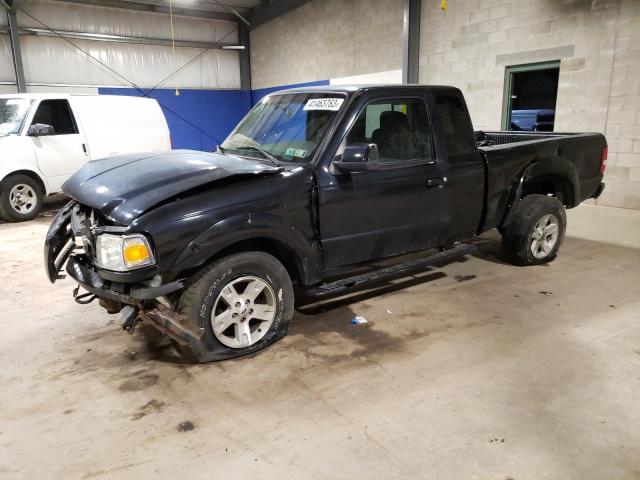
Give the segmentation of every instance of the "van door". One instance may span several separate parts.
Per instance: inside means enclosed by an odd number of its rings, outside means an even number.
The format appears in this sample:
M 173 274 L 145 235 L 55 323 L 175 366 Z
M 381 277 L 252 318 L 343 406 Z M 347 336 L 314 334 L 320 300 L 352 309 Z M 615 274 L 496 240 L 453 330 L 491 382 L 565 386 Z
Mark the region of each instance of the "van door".
M 33 117 L 31 125 L 42 124 L 53 127 L 53 133 L 49 135 L 29 136 L 32 142 L 38 166 L 40 170 L 47 178 L 51 192 L 60 191 L 62 183 L 72 174 L 78 170 L 89 158 L 86 144 L 83 136 L 80 132 L 69 103 L 66 99 L 42 100 Z

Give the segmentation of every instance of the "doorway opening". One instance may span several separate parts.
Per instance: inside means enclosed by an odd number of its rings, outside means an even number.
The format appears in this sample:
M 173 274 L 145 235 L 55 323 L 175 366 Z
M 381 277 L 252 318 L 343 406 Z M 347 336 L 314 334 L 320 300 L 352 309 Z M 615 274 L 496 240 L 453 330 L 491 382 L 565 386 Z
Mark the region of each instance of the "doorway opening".
M 505 77 L 505 87 L 503 103 L 503 129 L 515 131 L 554 131 L 555 113 L 560 63 L 559 61 L 540 63 L 507 67 Z

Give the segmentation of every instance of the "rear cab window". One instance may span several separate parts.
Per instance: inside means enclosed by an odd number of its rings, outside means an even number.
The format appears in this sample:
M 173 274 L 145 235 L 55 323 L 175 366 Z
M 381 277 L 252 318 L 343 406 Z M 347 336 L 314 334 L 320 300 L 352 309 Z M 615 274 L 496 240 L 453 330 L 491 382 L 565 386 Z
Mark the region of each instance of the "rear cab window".
M 476 150 L 476 144 L 474 132 L 470 122 L 469 116 L 463 103 L 458 96 L 451 94 L 435 94 L 437 113 L 441 124 L 442 134 L 444 138 L 445 146 L 449 159 L 461 156 L 465 156 L 474 154 Z

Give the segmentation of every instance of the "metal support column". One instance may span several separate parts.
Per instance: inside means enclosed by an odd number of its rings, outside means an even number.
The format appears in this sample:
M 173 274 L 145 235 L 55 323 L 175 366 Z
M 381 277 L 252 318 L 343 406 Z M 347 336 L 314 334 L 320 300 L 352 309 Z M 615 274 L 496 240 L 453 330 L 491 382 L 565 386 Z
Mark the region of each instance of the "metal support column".
M 250 52 L 250 38 L 249 27 L 243 22 L 238 22 L 238 43 L 244 47 L 244 49 L 239 51 L 240 59 L 240 81 L 242 90 L 251 90 L 251 75 Z
M 10 40 L 11 44 L 16 84 L 19 93 L 26 93 L 26 88 L 24 72 L 22 60 L 15 8 L 12 6 L 10 0 L 8 3 L 11 8 L 6 9 L 7 11 L 7 16 L 10 32 Z
M 412 83 L 418 83 L 419 75 L 419 55 L 420 33 L 421 0 L 404 0 L 404 7 L 403 34 L 403 65 L 402 69 L 403 77 L 403 83 L 407 84 Z

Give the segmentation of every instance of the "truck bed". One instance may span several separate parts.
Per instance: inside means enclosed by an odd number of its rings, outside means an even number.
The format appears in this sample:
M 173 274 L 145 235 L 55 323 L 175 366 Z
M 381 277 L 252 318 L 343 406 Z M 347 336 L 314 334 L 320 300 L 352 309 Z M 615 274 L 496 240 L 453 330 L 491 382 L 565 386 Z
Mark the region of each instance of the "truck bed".
M 484 132 L 480 131 L 476 133 L 476 140 L 487 169 L 486 213 L 482 231 L 501 225 L 517 191 L 514 179 L 524 178 L 528 179 L 529 193 L 556 192 L 568 209 L 599 193 L 602 175 L 600 170 L 601 158 L 607 142 L 602 134 L 594 133 L 514 132 L 508 131 Z

